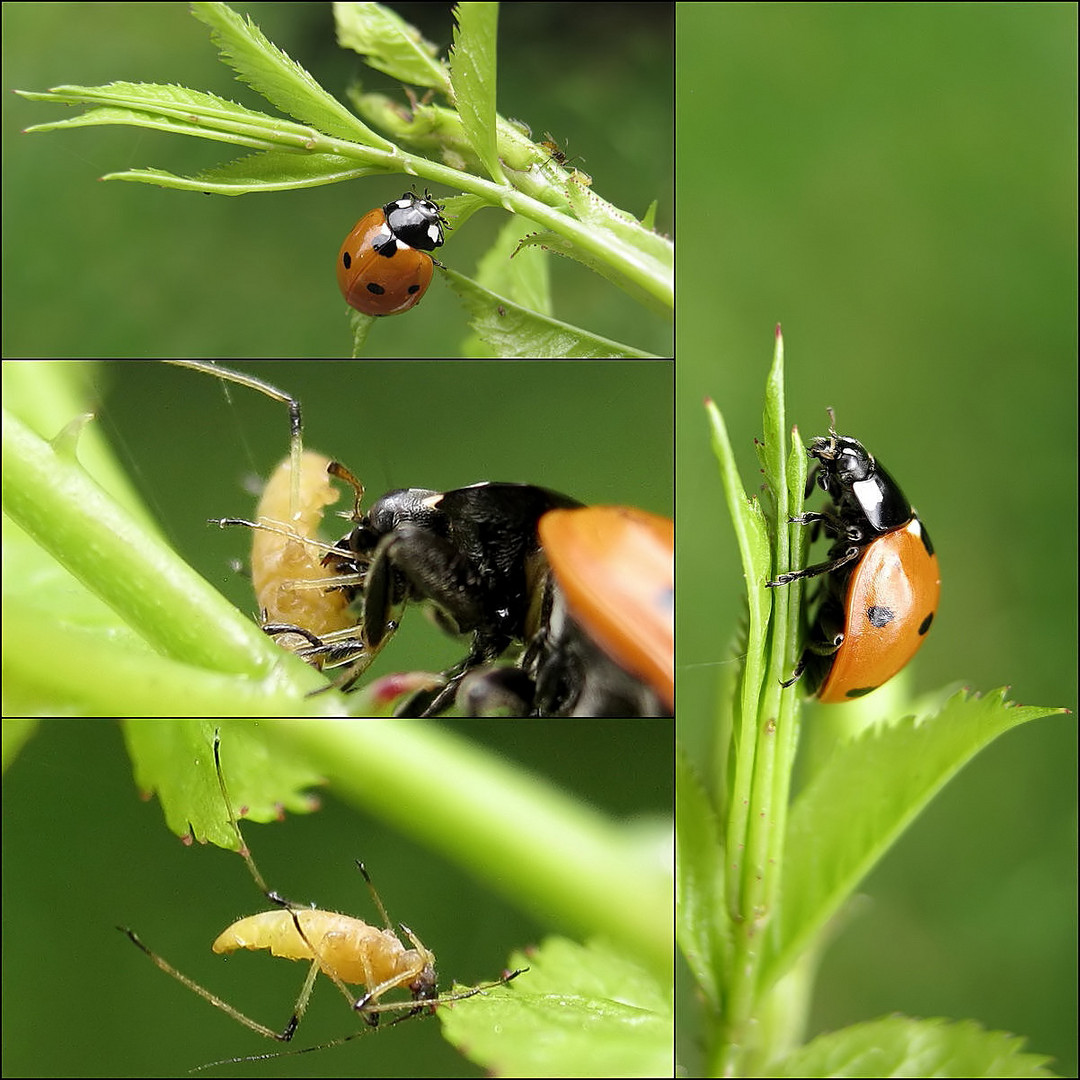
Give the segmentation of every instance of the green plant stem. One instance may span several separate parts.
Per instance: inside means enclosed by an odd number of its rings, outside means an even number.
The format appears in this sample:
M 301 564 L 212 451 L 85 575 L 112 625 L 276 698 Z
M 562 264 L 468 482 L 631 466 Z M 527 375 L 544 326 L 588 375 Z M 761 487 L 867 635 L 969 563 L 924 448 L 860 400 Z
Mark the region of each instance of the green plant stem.
M 23 92 L 27 99 L 98 105 L 102 117 L 37 125 L 27 130 L 42 132 L 84 123 L 126 123 L 209 139 L 266 152 L 332 155 L 387 174 L 403 173 L 471 193 L 492 204 L 522 215 L 560 236 L 631 281 L 670 311 L 674 305 L 673 270 L 600 224 L 582 222 L 515 189 L 401 150 L 396 146 L 386 150 L 323 134 L 312 127 L 251 112 L 240 116 L 210 106 L 179 103 L 174 107 L 156 100 L 146 101 L 116 93 L 102 94 L 95 88 L 61 86 L 46 94 Z M 107 174 L 103 179 L 121 179 L 161 183 L 164 177 L 145 171 Z M 643 229 L 641 234 L 663 243 Z M 587 192 L 585 200 L 598 198 Z
M 726 843 L 727 896 L 731 948 L 727 966 L 721 1015 L 710 1054 L 713 1075 L 739 1075 L 747 1055 L 760 1051 L 760 1020 L 768 988 L 761 985 L 761 972 L 777 919 L 791 779 L 797 742 L 798 714 L 794 688 L 781 688 L 781 678 L 791 662 L 793 627 L 797 626 L 797 605 L 788 597 L 763 588 L 774 568 L 761 560 L 764 520 L 758 508 L 747 509 L 748 500 L 738 478 L 732 451 L 719 411 L 710 409 L 714 443 L 738 540 L 747 586 L 749 614 L 746 661 L 733 709 L 732 737 L 718 743 L 717 774 L 727 816 Z M 778 559 L 787 559 L 790 526 L 786 525 L 794 487 L 801 491 L 804 476 L 797 441 L 789 453 L 783 390 L 783 340 L 778 328 L 773 362 L 767 385 L 762 458 L 775 493 L 773 532 L 778 538 Z M 729 793 L 722 781 L 732 775 Z
M 165 655 L 208 670 L 257 676 L 268 672 L 276 659 L 273 644 L 155 535 L 121 507 L 93 481 L 78 462 L 67 438 L 46 442 L 5 409 L 3 416 L 3 498 L 5 512 L 71 573 L 89 587 L 144 639 Z
M 672 978 L 672 884 L 667 873 L 632 847 L 625 829 L 540 779 L 430 722 L 397 719 L 385 721 L 323 720 L 283 721 L 268 728 L 269 736 L 288 744 L 324 773 L 337 793 L 457 861 L 490 886 L 545 921 L 571 926 L 586 935 L 599 934 L 633 953 L 665 979 Z

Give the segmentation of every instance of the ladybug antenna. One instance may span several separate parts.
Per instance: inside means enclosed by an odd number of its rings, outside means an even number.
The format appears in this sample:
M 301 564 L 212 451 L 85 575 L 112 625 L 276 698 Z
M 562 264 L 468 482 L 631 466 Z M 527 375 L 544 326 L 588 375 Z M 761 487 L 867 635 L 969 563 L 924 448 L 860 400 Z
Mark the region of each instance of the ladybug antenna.
M 834 438 L 837 437 L 837 433 L 835 425 L 835 414 L 833 406 L 828 406 L 826 410 L 829 420 L 829 432 Z

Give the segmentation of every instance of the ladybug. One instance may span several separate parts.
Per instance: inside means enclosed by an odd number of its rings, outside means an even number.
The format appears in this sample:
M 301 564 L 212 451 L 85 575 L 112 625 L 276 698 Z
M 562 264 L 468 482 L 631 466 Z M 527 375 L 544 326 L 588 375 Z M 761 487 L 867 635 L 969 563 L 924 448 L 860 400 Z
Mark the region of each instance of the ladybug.
M 380 316 L 400 313 L 410 309 L 422 298 L 433 276 L 434 260 L 429 253 L 444 243 L 442 207 L 426 194 L 424 198 L 407 191 L 399 199 L 372 210 L 360 219 L 344 241 L 338 254 L 337 279 L 342 295 L 350 306 L 369 316 Z
M 538 627 L 516 666 L 479 669 L 464 680 L 457 696 L 459 709 L 467 714 L 548 717 L 660 717 L 674 714 L 673 521 L 630 507 L 594 506 L 549 511 L 539 520 L 538 533 L 550 573 L 543 579 Z
M 895 480 L 857 439 L 838 435 L 830 424 L 829 436 L 813 438 L 807 453 L 817 461 L 806 483 L 808 496 L 816 482 L 833 500 L 823 513 L 803 513 L 789 520 L 801 524 L 819 523 L 833 542 L 826 562 L 779 576 L 766 587 L 778 587 L 802 578 L 825 576 L 806 646 L 788 686 L 805 673 L 810 691 L 825 703 L 841 703 L 864 696 L 885 683 L 908 663 L 925 639 L 937 611 L 940 589 L 940 568 L 928 532 Z
M 454 705 L 467 715 L 560 716 L 669 715 L 673 702 L 673 523 L 629 508 L 585 507 L 568 496 L 530 484 L 486 482 L 443 492 L 416 488 L 395 490 L 379 498 L 366 513 L 356 513 L 354 528 L 323 561 L 330 570 L 363 584 L 345 586 L 362 608 L 360 623 L 368 655 L 374 655 L 396 628 L 406 602 L 427 602 L 447 632 L 473 635 L 468 656 L 445 672 L 439 686 L 415 693 L 398 708 L 398 715 L 435 716 Z M 514 665 L 494 666 L 516 645 L 522 650 Z
M 372 655 L 397 628 L 402 609 L 410 601 L 428 603 L 441 627 L 449 633 L 473 635 L 468 655 L 445 673 L 443 683 L 433 691 L 415 694 L 398 709 L 398 715 L 435 716 L 452 706 L 459 684 L 473 669 L 493 663 L 513 645 L 530 639 L 539 605 L 535 598 L 546 571 L 537 530 L 538 522 L 550 509 L 580 507 L 579 501 L 544 488 L 518 483 L 482 483 L 442 492 L 417 488 L 394 490 L 379 498 L 366 513 L 355 513 L 354 527 L 323 560 L 329 570 L 363 580 L 360 586 L 347 586 L 361 608 L 361 632 Z

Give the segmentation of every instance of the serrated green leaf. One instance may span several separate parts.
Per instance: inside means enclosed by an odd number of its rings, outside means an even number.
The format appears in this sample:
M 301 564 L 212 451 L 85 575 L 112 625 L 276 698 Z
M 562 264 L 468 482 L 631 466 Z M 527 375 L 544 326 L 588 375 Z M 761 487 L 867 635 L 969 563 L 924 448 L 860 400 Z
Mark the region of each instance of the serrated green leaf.
M 587 184 L 573 181 L 573 176 L 565 188 L 575 214 L 582 223 L 606 230 L 608 243 L 628 245 L 666 269 L 674 269 L 674 246 L 668 238 L 654 231 L 632 216 L 614 206 L 594 192 Z
M 637 301 L 662 314 L 670 315 L 669 294 L 673 299 L 673 280 L 671 270 L 641 250 L 623 241 L 614 242 L 610 235 L 594 227 L 586 236 L 588 247 L 573 238 L 553 232 L 530 233 L 522 239 L 520 247 L 538 246 L 578 262 L 617 286 Z
M 461 298 L 470 313 L 470 325 L 494 356 L 505 358 L 524 357 L 539 359 L 604 359 L 621 358 L 656 359 L 651 355 L 520 307 L 507 298 L 494 293 L 452 270 L 441 271 L 448 283 Z
M 1023 1052 L 1025 1040 L 1004 1032 L 988 1031 L 973 1021 L 950 1022 L 943 1019 L 913 1019 L 901 1016 L 891 1016 L 822 1035 L 780 1062 L 773 1062 L 769 1075 L 784 1077 L 1023 1077 L 1040 1078 L 1056 1075 L 1042 1066 L 1050 1060 L 1047 1056 Z
M 472 1001 L 455 1008 L 440 1010 L 445 1035 L 471 1060 L 495 1072 L 520 1076 L 577 1077 L 668 1076 L 673 1070 L 674 1018 L 670 984 L 664 985 L 619 952 L 597 941 L 585 946 L 562 938 L 548 938 L 537 950 L 511 957 L 511 965 L 530 969 L 509 985 L 487 994 L 471 1009 Z
M 455 103 L 469 142 L 491 178 L 498 183 L 505 183 L 505 177 L 498 157 L 496 141 L 496 84 L 498 4 L 463 2 L 455 6 L 456 20 L 451 66 L 451 74 Z
M 329 154 L 300 155 L 278 151 L 267 151 L 241 158 L 190 177 L 177 176 L 162 170 L 149 168 L 106 174 L 102 179 L 150 183 L 162 187 L 234 196 L 251 193 L 303 189 L 384 173 L 382 168 L 358 165 L 355 160 Z
M 276 119 L 209 92 L 193 90 L 179 85 L 116 81 L 97 86 L 61 85 L 44 92 L 15 91 L 28 100 L 60 102 L 67 104 L 92 104 L 122 108 L 182 119 L 206 118 L 216 120 L 235 120 L 257 124 Z M 27 131 L 49 130 L 61 126 L 70 126 L 71 121 L 62 121 L 56 124 L 37 125 Z
M 333 5 L 338 44 L 361 54 L 368 66 L 402 82 L 437 90 L 450 95 L 449 67 L 435 59 L 437 51 L 417 30 L 386 6 L 369 2 L 350 3 L 338 2 Z
M 236 72 L 240 79 L 286 114 L 327 134 L 385 149 L 392 149 L 392 144 L 366 126 L 323 89 L 305 69 L 267 39 L 249 18 L 243 18 L 224 3 L 192 3 L 192 11 L 197 18 L 211 28 L 213 41 L 224 59 Z
M 158 795 L 168 828 L 178 835 L 237 851 L 239 843 L 223 801 L 214 762 L 213 745 L 215 730 L 220 730 L 222 767 L 233 808 L 239 819 L 264 822 L 281 819 L 283 812 L 306 813 L 316 808 L 318 802 L 301 790 L 319 782 L 319 775 L 295 756 L 277 753 L 254 724 L 191 719 L 163 723 L 135 720 L 124 724 L 125 739 L 134 767 L 135 782 L 143 796 Z
M 872 728 L 850 743 L 838 745 L 795 802 L 790 815 L 784 851 L 784 891 L 780 917 L 770 938 L 770 960 L 766 966 L 765 985 L 782 975 L 849 898 L 863 878 L 942 787 L 985 746 L 1010 729 L 1062 710 L 1008 704 L 1003 689 L 981 696 L 962 691 L 954 695 L 937 715 L 918 721 L 911 717 L 890 726 Z
M 59 86 L 45 94 L 18 91 L 27 99 L 100 106 L 83 115 L 27 128 L 28 134 L 88 126 L 115 125 L 133 126 L 259 149 L 291 148 L 294 152 L 305 153 L 315 149 L 316 133 L 311 128 L 251 110 L 211 94 L 171 85 L 116 82 L 99 87 Z

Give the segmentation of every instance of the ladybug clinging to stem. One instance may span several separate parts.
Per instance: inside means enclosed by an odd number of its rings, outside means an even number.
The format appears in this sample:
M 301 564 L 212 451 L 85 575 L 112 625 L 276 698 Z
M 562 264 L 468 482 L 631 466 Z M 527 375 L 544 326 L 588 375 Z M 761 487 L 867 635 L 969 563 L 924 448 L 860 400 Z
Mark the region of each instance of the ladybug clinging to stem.
M 435 262 L 429 253 L 444 243 L 444 228 L 447 224 L 441 213 L 443 207 L 427 194 L 423 197 L 406 191 L 400 198 L 370 211 L 359 220 L 342 244 L 338 257 L 337 276 L 339 287 L 347 303 L 358 311 L 371 316 L 391 315 L 407 311 L 418 303 L 431 283 Z
M 899 672 L 921 646 L 936 614 L 940 590 L 940 568 L 928 532 L 895 480 L 857 439 L 836 434 L 831 409 L 829 435 L 813 439 L 807 451 L 816 462 L 807 481 L 807 496 L 816 482 L 833 500 L 823 512 L 805 512 L 789 520 L 801 524 L 819 523 L 833 542 L 825 562 L 779 576 L 766 587 L 780 587 L 802 578 L 824 576 L 806 646 L 788 686 L 805 673 L 809 690 L 825 703 L 840 703 L 864 696 Z

